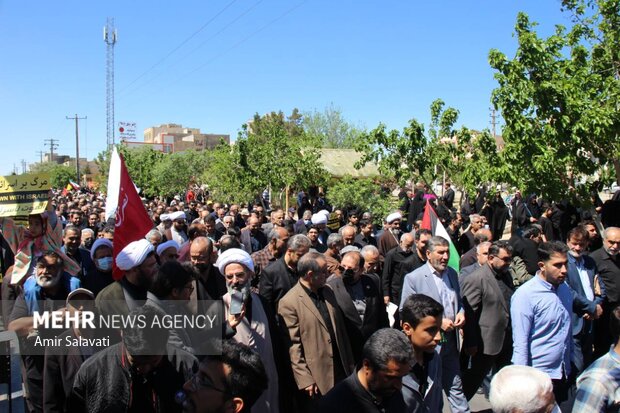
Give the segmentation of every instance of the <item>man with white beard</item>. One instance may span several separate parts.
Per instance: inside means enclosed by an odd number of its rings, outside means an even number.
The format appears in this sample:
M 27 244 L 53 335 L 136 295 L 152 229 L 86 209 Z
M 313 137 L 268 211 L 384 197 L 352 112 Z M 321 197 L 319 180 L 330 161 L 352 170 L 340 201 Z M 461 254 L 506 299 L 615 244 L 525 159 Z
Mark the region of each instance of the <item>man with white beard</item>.
M 63 331 L 47 330 L 34 330 L 33 312 L 54 311 L 62 307 L 69 293 L 80 287 L 80 280 L 63 271 L 63 260 L 59 255 L 49 250 L 37 259 L 35 273 L 25 281 L 22 292 L 17 298 L 11 314 L 8 326 L 8 330 L 16 333 L 20 339 L 20 350 L 23 355 L 22 360 L 26 374 L 24 380 L 28 395 L 27 403 L 31 411 L 43 411 L 43 374 L 45 346 L 40 346 L 36 343 L 43 338 L 52 338 Z
M 219 257 L 215 265 L 224 276 L 228 292 L 222 298 L 224 305 L 226 319 L 230 322 L 232 318 L 239 323 L 232 322 L 235 332 L 232 340 L 248 346 L 259 354 L 265 368 L 268 379 L 267 388 L 256 402 L 251 409 L 251 413 L 276 413 L 280 411 L 279 406 L 278 372 L 276 366 L 276 358 L 283 352 L 278 350 L 278 336 L 276 328 L 275 318 L 267 301 L 257 294 L 250 292 L 250 281 L 254 275 L 254 264 L 252 259 L 246 251 L 236 248 L 232 248 L 223 252 Z

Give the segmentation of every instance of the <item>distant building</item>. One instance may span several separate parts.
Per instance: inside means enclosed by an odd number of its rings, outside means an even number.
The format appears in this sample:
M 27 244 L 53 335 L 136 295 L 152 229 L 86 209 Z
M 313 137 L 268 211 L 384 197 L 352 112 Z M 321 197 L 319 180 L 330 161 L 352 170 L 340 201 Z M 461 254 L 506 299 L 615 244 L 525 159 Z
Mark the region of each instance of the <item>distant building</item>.
M 200 150 L 207 149 L 211 149 L 217 146 L 222 140 L 230 145 L 230 135 L 218 134 L 202 134 L 198 128 L 187 128 L 177 124 L 165 124 L 144 129 L 144 142 L 134 142 L 128 141 L 124 143 L 130 146 L 137 146 L 145 144 L 152 145 L 155 150 L 159 150 L 163 152 L 180 152 L 191 149 Z

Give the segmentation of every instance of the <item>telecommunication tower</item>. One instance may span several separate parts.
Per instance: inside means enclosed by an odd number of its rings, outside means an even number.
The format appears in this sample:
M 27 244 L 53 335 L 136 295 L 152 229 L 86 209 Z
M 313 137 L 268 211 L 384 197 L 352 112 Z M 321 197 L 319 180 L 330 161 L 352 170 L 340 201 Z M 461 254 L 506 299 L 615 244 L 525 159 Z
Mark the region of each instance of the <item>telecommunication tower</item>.
M 114 18 L 108 18 L 103 30 L 103 35 L 106 45 L 106 119 L 107 145 L 109 149 L 115 142 L 114 136 L 115 132 L 114 119 L 114 47 L 117 40 L 117 33 L 114 27 Z

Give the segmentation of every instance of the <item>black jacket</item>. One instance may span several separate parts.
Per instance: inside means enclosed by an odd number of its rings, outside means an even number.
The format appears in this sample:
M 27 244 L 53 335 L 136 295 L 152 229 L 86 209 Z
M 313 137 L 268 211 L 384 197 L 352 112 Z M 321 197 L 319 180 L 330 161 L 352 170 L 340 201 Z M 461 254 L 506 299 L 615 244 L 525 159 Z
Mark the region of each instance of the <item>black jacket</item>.
M 319 412 L 324 413 L 379 413 L 404 412 L 406 408 L 401 392 L 397 391 L 390 397 L 379 403 L 367 390 L 363 388 L 357 376 L 357 372 L 355 372 L 339 383 L 323 397 L 319 400 Z
M 286 265 L 283 256 L 262 270 L 259 288 L 259 294 L 269 303 L 273 314 L 277 314 L 277 306 L 280 300 L 298 281 L 298 275 Z
M 348 290 L 341 277 L 336 275 L 332 275 L 327 282 L 334 292 L 338 305 L 345 316 L 345 321 L 354 356 L 356 363 L 361 362 L 363 345 L 372 334 L 379 329 L 389 327 L 389 323 L 378 276 L 374 274 L 363 274 L 359 282 L 361 281 L 365 299 L 366 307 L 363 320 L 356 309 Z
M 589 255 L 595 261 L 599 276 L 604 286 L 607 296 L 607 301 L 611 304 L 610 308 L 613 308 L 620 303 L 620 257 L 616 256 L 614 260 L 607 252 L 604 248 L 600 248 Z
M 71 412 L 86 412 L 90 413 L 103 412 L 126 412 L 132 400 L 140 396 L 134 393 L 135 381 L 141 379 L 134 376 L 124 355 L 122 344 L 119 343 L 90 357 L 82 366 L 77 373 L 69 402 L 69 408 Z M 175 402 L 175 394 L 181 389 L 183 385 L 198 369 L 198 362 L 196 358 L 183 350 L 169 348 L 169 357 L 164 357 L 158 367 L 148 375 L 146 382 L 152 389 L 155 412 L 180 412 L 182 407 Z

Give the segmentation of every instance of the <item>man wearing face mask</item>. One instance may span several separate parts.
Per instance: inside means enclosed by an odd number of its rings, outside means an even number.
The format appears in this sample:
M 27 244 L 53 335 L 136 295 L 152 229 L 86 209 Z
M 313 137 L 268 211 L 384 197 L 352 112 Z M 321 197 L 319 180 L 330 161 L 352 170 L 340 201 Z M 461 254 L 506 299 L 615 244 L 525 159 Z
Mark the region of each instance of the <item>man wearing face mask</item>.
M 389 327 L 389 323 L 381 289 L 380 280 L 376 274 L 367 274 L 363 273 L 364 265 L 364 259 L 360 253 L 352 251 L 345 254 L 341 260 L 342 276 L 334 274 L 328 278 L 327 283 L 333 290 L 337 301 L 345 316 L 345 323 L 356 363 L 361 361 L 363 346 L 367 339 L 378 329 Z
M 312 211 L 310 210 L 304 210 L 302 217 L 294 224 L 294 229 L 296 234 L 306 234 L 309 228 L 312 224 L 311 217 L 312 219 Z M 298 212 L 299 214 L 299 209 Z
M 90 251 L 91 248 L 94 241 L 97 237 L 95 235 L 94 231 L 89 228 L 86 228 L 81 231 L 81 247 L 89 251 Z
M 378 241 L 378 247 L 381 255 L 385 257 L 389 251 L 399 245 L 400 237 L 400 227 L 402 216 L 399 212 L 394 212 L 386 217 L 386 229 L 380 237 Z
M 248 346 L 259 354 L 268 377 L 267 388 L 255 403 L 251 410 L 255 413 L 270 412 L 279 413 L 279 377 L 276 360 L 282 353 L 282 347 L 279 342 L 274 315 L 267 301 L 257 294 L 250 292 L 250 282 L 254 274 L 254 265 L 252 259 L 246 251 L 236 248 L 232 248 L 221 254 L 217 260 L 216 265 L 225 278 L 228 292 L 222 297 L 226 319 L 235 318 L 239 321 L 233 324 L 235 333 L 232 339 L 237 342 Z
M 104 238 L 98 238 L 92 246 L 90 252 L 91 264 L 86 270 L 81 278 L 82 286 L 90 291 L 96 296 L 106 287 L 114 281 L 112 277 L 113 261 L 113 243 Z
M 149 241 L 143 238 L 128 244 L 116 257 L 116 266 L 125 273 L 122 278 L 104 288 L 96 297 L 96 305 L 100 314 L 105 315 L 121 314 L 126 315 L 131 311 L 143 305 L 147 297 L 147 292 L 157 271 L 158 267 L 153 246 Z

